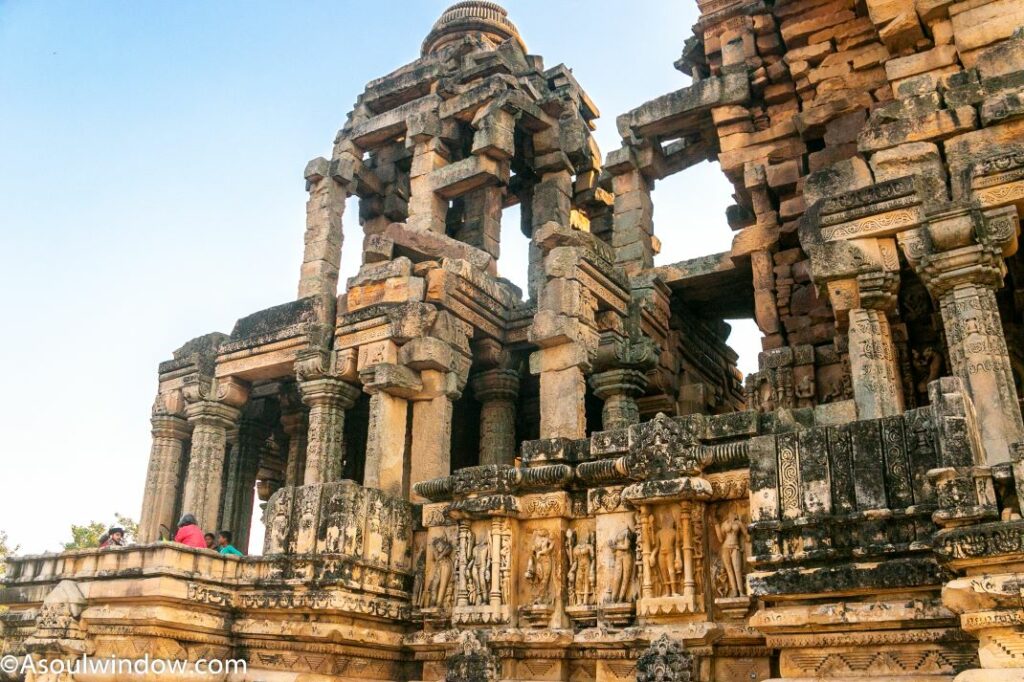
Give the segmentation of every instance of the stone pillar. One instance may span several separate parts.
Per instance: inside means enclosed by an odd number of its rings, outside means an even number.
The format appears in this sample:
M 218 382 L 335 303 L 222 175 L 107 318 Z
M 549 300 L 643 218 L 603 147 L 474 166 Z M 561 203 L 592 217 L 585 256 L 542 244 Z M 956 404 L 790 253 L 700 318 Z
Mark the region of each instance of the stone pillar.
M 433 397 L 412 402 L 412 451 L 415 455 L 410 458 L 409 483 L 413 484 L 446 476 L 451 473 L 452 400 L 458 398 L 458 393 L 449 390 L 448 372 L 424 369 L 420 373 L 424 393 Z
M 622 429 L 640 422 L 639 409 L 635 399 L 643 395 L 647 385 L 647 378 L 643 372 L 632 369 L 613 369 L 594 374 L 590 379 L 590 384 L 596 396 L 604 401 L 602 412 L 602 426 L 604 430 Z
M 333 299 L 337 294 L 342 242 L 343 238 L 342 221 L 347 195 L 346 189 L 329 173 L 330 163 L 325 159 L 319 157 L 309 162 L 305 170 L 306 185 L 308 190 L 306 229 L 304 238 L 305 246 L 298 290 L 298 298 L 316 295 L 324 295 Z
M 1024 438 L 1024 432 L 1017 394 L 994 291 L 1003 277 L 990 270 L 987 277 L 981 272 L 978 281 L 958 283 L 943 290 L 939 302 L 948 344 L 952 370 L 963 382 L 974 403 L 988 462 L 992 464 L 1010 461 L 1009 445 Z
M 1011 205 L 982 212 L 969 206 L 942 208 L 929 216 L 926 226 L 899 233 L 898 239 L 906 257 L 939 305 L 948 347 L 951 369 L 961 380 L 973 402 L 988 464 L 1010 462 L 1010 445 L 1024 438 L 1024 427 L 995 294 L 1002 285 L 1005 272 L 1004 258 L 1016 252 L 1019 229 L 1017 209 Z
M 430 173 L 448 163 L 449 155 L 446 146 L 439 137 L 432 136 L 424 130 L 434 122 L 439 129 L 440 123 L 436 121 L 426 121 L 417 119 L 409 122 L 407 144 L 413 151 L 410 173 L 410 192 L 407 223 L 408 228 L 445 234 L 448 201 L 435 193 L 431 184 Z M 436 119 L 436 113 L 432 118 Z
M 895 350 L 888 321 L 883 311 L 861 308 L 850 310 L 849 344 L 851 372 L 854 396 L 858 417 L 862 419 L 872 419 L 899 414 L 903 411 L 902 396 L 898 382 L 899 378 Z
M 918 264 L 920 274 L 933 297 L 938 301 L 946 337 L 952 371 L 963 383 L 974 404 L 988 463 L 993 464 L 1010 461 L 1010 444 L 1024 439 L 1024 427 L 996 298 L 996 291 L 1002 284 L 1004 269 L 1002 255 L 994 248 L 978 244 L 943 252 L 925 255 Z
M 612 244 L 615 249 L 616 264 L 626 270 L 627 274 L 634 275 L 643 269 L 652 267 L 654 255 L 653 232 L 653 203 L 651 197 L 651 184 L 642 174 L 639 169 L 634 169 L 613 176 L 612 183 L 614 197 L 614 225 L 612 239 Z
M 693 534 L 691 522 L 691 515 L 694 511 L 689 502 L 684 502 L 681 506 L 679 521 L 680 525 L 680 541 L 683 558 L 683 587 L 682 594 L 685 605 L 691 612 L 696 611 L 696 596 L 694 570 L 694 549 Z
M 188 405 L 187 415 L 193 429 L 190 459 L 186 479 L 181 512 L 194 514 L 199 524 L 205 531 L 214 532 L 220 526 L 220 510 L 224 487 L 223 479 L 228 430 L 236 424 L 240 414 L 237 408 L 218 402 L 205 400 Z
M 410 474 L 405 456 L 408 413 L 408 401 L 404 398 L 392 395 L 380 389 L 366 389 L 371 394 L 364 486 L 379 489 L 389 494 L 404 497 L 408 495 L 410 484 Z
M 519 393 L 519 374 L 516 370 L 496 368 L 480 372 L 472 377 L 471 384 L 475 397 L 480 404 L 480 440 L 479 465 L 498 464 L 512 464 L 515 458 L 516 444 L 515 428 L 516 418 L 516 403 Z
M 897 355 L 887 314 L 895 311 L 898 277 L 897 273 L 874 273 L 858 276 L 859 306 L 849 310 L 848 342 L 852 385 L 859 419 L 872 419 L 901 414 L 904 408 L 902 384 Z
M 653 540 L 654 528 L 650 505 L 640 505 L 637 520 L 637 524 L 642 551 L 642 556 L 646 559 L 653 556 Z M 646 599 L 654 597 L 653 580 L 651 566 L 639 567 L 641 579 L 640 597 Z
M 488 602 L 493 607 L 502 606 L 501 568 L 502 564 L 502 541 L 503 521 L 501 517 L 496 516 L 491 519 L 490 545 L 491 561 L 490 592 Z
M 181 416 L 156 414 L 151 419 L 153 438 L 137 540 L 141 543 L 155 542 L 160 539 L 161 526 L 165 526 L 173 537 L 176 522 L 175 513 L 182 484 L 183 464 L 186 442 L 190 436 L 189 423 Z
M 464 215 L 462 227 L 452 236 L 461 241 L 483 250 L 492 256 L 495 264 L 500 254 L 500 236 L 504 189 L 499 186 L 487 186 L 466 194 L 463 198 Z
M 229 450 L 220 529 L 230 530 L 233 534 L 236 546 L 243 552 L 247 551 L 249 533 L 253 508 L 256 480 L 260 463 L 262 447 L 269 434 L 269 429 L 257 420 L 243 417 L 239 424 L 237 437 Z
M 458 526 L 457 546 L 455 558 L 456 575 L 455 600 L 455 606 L 469 606 L 469 595 L 467 569 L 468 558 L 471 552 L 473 537 L 470 525 L 467 520 L 459 519 Z
M 563 369 L 540 372 L 540 391 L 541 413 L 540 438 L 559 438 L 580 439 L 586 437 L 586 420 L 585 407 L 586 383 L 582 369 L 576 365 Z
M 303 485 L 313 485 L 341 480 L 345 450 L 343 434 L 345 411 L 353 406 L 361 391 L 357 387 L 335 378 L 322 377 L 298 382 L 303 401 L 309 408 Z
M 282 415 L 282 424 L 288 439 L 288 449 L 285 470 L 285 485 L 289 487 L 302 485 L 304 481 L 305 462 L 307 445 L 306 438 L 308 426 L 307 414 L 302 410 L 297 410 Z

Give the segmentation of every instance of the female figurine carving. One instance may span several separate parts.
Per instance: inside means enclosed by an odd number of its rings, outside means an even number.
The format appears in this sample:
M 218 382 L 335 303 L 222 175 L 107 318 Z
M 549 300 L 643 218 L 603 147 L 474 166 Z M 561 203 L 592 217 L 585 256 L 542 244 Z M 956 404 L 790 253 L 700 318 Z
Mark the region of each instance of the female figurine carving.
M 469 567 L 471 595 L 469 600 L 473 604 L 478 605 L 486 603 L 488 598 L 491 568 L 490 545 L 486 532 L 473 547 Z
M 678 577 L 683 568 L 680 548 L 678 541 L 678 526 L 675 518 L 671 513 L 665 512 L 660 515 L 653 533 L 653 540 L 651 551 L 655 572 L 659 580 L 659 596 L 679 596 L 678 583 Z M 649 523 L 654 525 L 653 514 Z
M 532 586 L 534 597 L 534 604 L 547 604 L 551 602 L 551 594 L 550 587 L 554 546 L 550 533 L 546 530 L 536 530 L 533 535 L 533 545 L 524 577 Z
M 727 574 L 729 585 L 728 597 L 737 597 L 742 595 L 744 591 L 742 565 L 742 558 L 745 538 L 749 537 L 746 526 L 735 513 L 732 518 L 728 518 L 715 526 L 715 532 L 721 544 L 721 560 Z
M 579 539 L 571 529 L 566 531 L 566 541 L 569 563 L 569 596 L 571 605 L 590 605 L 596 581 L 593 538 Z
M 425 607 L 434 607 L 446 605 L 453 569 L 452 552 L 452 544 L 444 536 L 437 536 L 432 542 L 434 557 L 434 562 L 428 587 L 426 591 L 426 600 Z
M 615 603 L 623 603 L 631 600 L 633 585 L 634 560 L 633 535 L 632 531 L 627 527 L 622 529 L 608 544 L 613 554 L 613 573 L 611 587 L 611 600 Z

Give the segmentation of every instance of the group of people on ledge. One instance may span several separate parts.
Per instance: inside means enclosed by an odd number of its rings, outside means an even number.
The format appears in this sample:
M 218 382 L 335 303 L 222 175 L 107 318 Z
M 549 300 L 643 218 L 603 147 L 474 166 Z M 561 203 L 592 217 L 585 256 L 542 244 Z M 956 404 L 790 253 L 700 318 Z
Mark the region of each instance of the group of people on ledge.
M 193 514 L 185 513 L 179 521 L 178 528 L 173 541 L 194 548 L 214 550 L 224 555 L 243 556 L 243 553 L 232 545 L 233 537 L 231 532 L 227 530 L 221 530 L 215 535 L 210 532 L 203 532 Z
M 173 542 L 200 549 L 209 549 L 225 555 L 244 556 L 242 552 L 233 546 L 233 536 L 230 530 L 221 530 L 215 535 L 211 532 L 205 532 L 200 528 L 193 514 L 186 513 L 180 518 Z M 100 549 L 128 546 L 124 529 L 120 527 L 111 527 L 100 539 Z

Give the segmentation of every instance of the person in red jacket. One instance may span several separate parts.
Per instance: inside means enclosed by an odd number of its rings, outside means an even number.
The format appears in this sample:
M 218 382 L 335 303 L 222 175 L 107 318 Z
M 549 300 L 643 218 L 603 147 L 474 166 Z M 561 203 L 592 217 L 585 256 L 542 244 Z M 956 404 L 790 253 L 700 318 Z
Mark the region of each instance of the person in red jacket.
M 178 530 L 174 538 L 174 542 L 195 548 L 206 549 L 207 547 L 203 532 L 198 525 L 194 515 L 187 513 L 181 517 L 178 526 Z

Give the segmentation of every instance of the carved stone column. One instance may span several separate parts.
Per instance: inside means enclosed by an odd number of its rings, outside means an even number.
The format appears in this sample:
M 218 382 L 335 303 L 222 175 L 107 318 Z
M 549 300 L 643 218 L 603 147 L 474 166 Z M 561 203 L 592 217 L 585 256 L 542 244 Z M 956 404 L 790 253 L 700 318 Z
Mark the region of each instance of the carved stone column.
M 257 419 L 243 416 L 238 424 L 238 435 L 229 450 L 222 513 L 221 529 L 227 529 L 233 533 L 235 546 L 243 552 L 247 551 L 249 534 L 253 509 L 255 487 L 263 446 L 269 434 L 269 428 Z
M 692 612 L 697 610 L 696 599 L 696 584 L 694 574 L 694 547 L 692 527 L 691 522 L 692 508 L 690 503 L 684 501 L 681 505 L 679 518 L 680 542 L 683 558 L 683 587 L 682 594 L 685 607 Z
M 416 454 L 410 458 L 410 484 L 446 476 L 450 473 L 453 401 L 459 397 L 454 373 L 424 368 L 420 373 L 423 389 L 422 399 L 414 401 L 412 405 L 412 451 Z
M 543 348 L 530 355 L 530 373 L 540 374 L 540 438 L 586 438 L 586 422 L 584 406 L 586 387 L 584 371 L 590 367 L 587 349 L 581 343 L 564 343 L 559 345 Z
M 201 377 L 194 377 L 189 380 L 184 389 L 185 397 L 189 402 L 185 412 L 192 427 L 192 442 L 181 511 L 194 514 L 203 529 L 213 531 L 220 526 L 220 511 L 224 488 L 223 479 L 228 430 L 235 427 L 240 416 L 240 408 L 246 400 L 248 392 L 246 385 L 231 378 L 212 380 Z
M 647 387 L 647 378 L 643 372 L 632 369 L 612 369 L 592 375 L 589 381 L 595 395 L 604 401 L 602 412 L 602 425 L 604 430 L 621 429 L 640 422 L 640 416 L 636 398 L 642 396 Z
M 312 485 L 340 480 L 345 452 L 344 433 L 345 411 L 351 408 L 360 395 L 358 388 L 339 379 L 324 376 L 299 382 L 303 402 L 309 406 L 303 485 Z
M 516 403 L 519 393 L 519 374 L 516 370 L 495 368 L 478 373 L 471 378 L 471 384 L 474 394 L 481 407 L 480 416 L 480 440 L 479 465 L 498 464 L 512 464 L 515 458 L 516 442 L 515 432 L 516 412 Z
M 445 234 L 446 228 L 446 218 L 448 207 L 448 201 L 434 192 L 430 180 L 430 173 L 448 163 L 449 153 L 445 144 L 436 134 L 440 131 L 441 124 L 436 115 L 427 113 L 408 121 L 407 146 L 413 150 L 413 155 L 410 172 L 410 192 L 407 223 L 408 228 Z
M 960 210 L 933 216 L 929 226 L 899 236 L 904 251 L 939 305 L 947 341 L 952 372 L 961 379 L 974 403 L 988 462 L 992 464 L 1010 461 L 1009 445 L 1024 438 L 1024 426 L 995 294 L 1002 283 L 1005 272 L 1003 257 L 1015 251 L 1018 227 L 1015 207 L 1010 206 L 983 215 L 976 211 Z M 959 246 L 962 242 L 976 238 L 979 243 Z M 949 242 L 957 248 L 939 250 Z
M 619 174 L 613 175 L 612 182 L 614 197 L 614 229 L 613 244 L 615 248 L 616 265 L 622 267 L 630 276 L 645 268 L 652 267 L 655 250 L 653 243 L 653 204 L 651 195 L 652 183 L 645 178 L 633 161 L 629 170 Z M 615 155 L 619 158 L 630 155 L 630 148 L 623 148 L 608 155 L 610 159 Z
M 502 550 L 504 523 L 503 517 L 496 516 L 491 519 L 490 540 L 491 566 L 489 604 L 493 607 L 499 607 L 503 604 L 502 595 L 501 573 L 502 559 Z
M 417 373 L 404 366 L 391 363 L 379 363 L 359 371 L 364 390 L 371 396 L 370 403 L 364 482 L 364 486 L 381 490 L 388 494 L 407 498 L 410 491 L 410 463 L 407 457 L 407 437 L 409 417 L 408 401 L 422 392 L 423 386 Z
M 871 419 L 901 414 L 904 409 L 901 378 L 898 363 L 898 359 L 887 315 L 895 310 L 898 274 L 885 272 L 857 276 L 860 306 L 849 310 L 849 352 L 854 398 L 859 419 Z
M 302 409 L 285 413 L 281 419 L 284 430 L 288 438 L 288 448 L 285 471 L 285 485 L 290 487 L 304 484 L 304 476 L 307 444 L 306 440 L 308 425 L 307 415 Z
M 161 538 L 161 526 L 173 535 L 176 509 L 182 484 L 183 464 L 186 443 L 190 437 L 190 428 L 187 420 L 180 416 L 168 414 L 154 414 L 151 420 L 153 438 L 138 534 L 139 543 L 154 542 Z
M 308 193 L 304 254 L 298 290 L 299 298 L 313 295 L 336 296 L 343 236 L 342 221 L 347 193 L 344 185 L 338 182 L 339 178 L 331 176 L 329 161 L 319 157 L 309 162 L 304 172 Z

